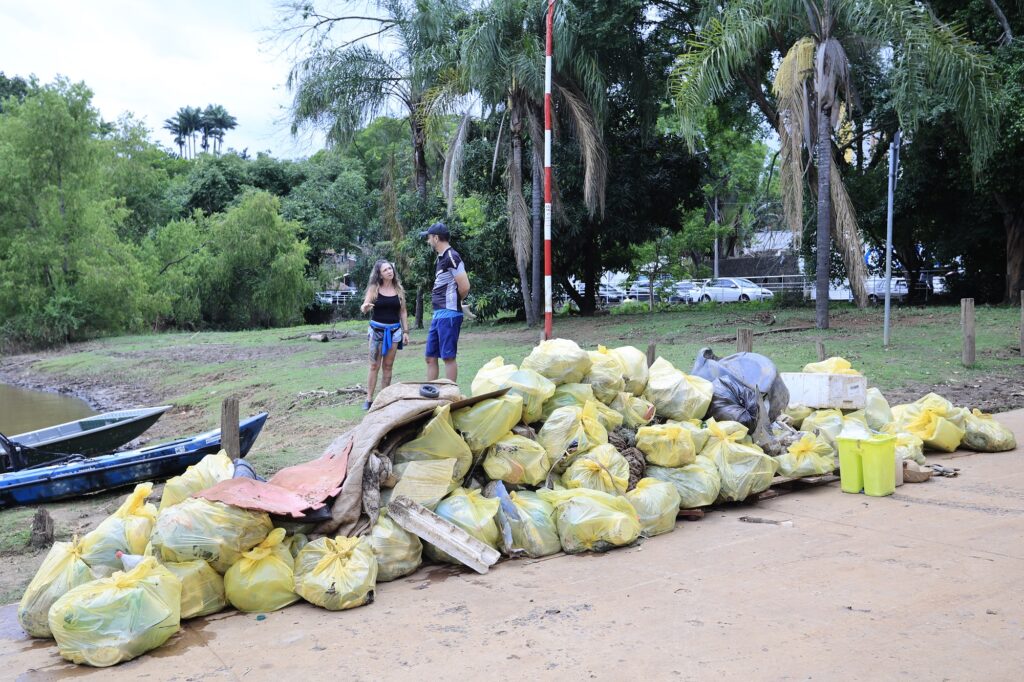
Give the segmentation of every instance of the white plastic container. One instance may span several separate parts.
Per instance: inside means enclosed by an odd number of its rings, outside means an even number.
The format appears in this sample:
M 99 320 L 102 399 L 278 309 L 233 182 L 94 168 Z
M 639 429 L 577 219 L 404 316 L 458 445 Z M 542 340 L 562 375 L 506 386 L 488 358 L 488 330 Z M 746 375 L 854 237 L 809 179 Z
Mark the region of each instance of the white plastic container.
M 801 405 L 812 408 L 864 409 L 866 405 L 866 377 L 857 375 L 813 373 L 781 373 L 780 375 L 790 394 L 789 406 Z
M 898 455 L 895 458 L 895 486 L 900 488 L 904 483 L 904 458 Z

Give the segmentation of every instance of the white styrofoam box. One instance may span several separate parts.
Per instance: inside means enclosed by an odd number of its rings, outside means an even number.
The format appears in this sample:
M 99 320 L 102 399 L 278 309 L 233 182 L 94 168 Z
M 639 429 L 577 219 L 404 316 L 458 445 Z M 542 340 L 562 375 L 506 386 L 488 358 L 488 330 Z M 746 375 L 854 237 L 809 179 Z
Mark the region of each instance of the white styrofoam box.
M 857 375 L 813 373 L 781 373 L 781 377 L 790 393 L 790 406 L 800 405 L 812 408 L 863 409 L 866 405 L 866 377 Z

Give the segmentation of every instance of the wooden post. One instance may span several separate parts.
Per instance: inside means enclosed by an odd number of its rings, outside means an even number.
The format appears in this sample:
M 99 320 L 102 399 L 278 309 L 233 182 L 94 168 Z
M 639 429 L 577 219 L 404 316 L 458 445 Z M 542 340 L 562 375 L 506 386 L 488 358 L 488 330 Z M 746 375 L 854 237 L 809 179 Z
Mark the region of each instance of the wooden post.
M 819 339 L 815 341 L 817 358 L 818 362 L 823 362 L 826 358 L 826 353 L 825 346 L 823 340 Z
M 222 403 L 221 420 L 221 442 L 222 448 L 233 461 L 240 457 L 239 420 L 239 403 L 238 398 L 233 396 L 224 399 Z
M 752 352 L 753 346 L 753 330 L 748 328 L 737 328 L 737 352 Z
M 962 356 L 962 364 L 967 367 L 973 366 L 975 362 L 975 325 L 974 302 L 974 298 L 965 298 L 961 300 L 961 322 L 963 335 Z
M 1021 307 L 1021 316 L 1019 334 L 1020 355 L 1024 358 L 1024 290 L 1020 291 Z
M 647 347 L 647 360 L 648 368 L 655 363 L 656 357 L 656 344 L 654 341 L 650 341 Z

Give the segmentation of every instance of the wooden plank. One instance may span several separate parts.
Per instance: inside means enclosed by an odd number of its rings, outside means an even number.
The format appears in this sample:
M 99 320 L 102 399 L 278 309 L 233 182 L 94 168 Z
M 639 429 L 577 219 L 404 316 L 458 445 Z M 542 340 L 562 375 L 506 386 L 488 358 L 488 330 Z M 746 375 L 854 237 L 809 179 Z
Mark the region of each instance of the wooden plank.
M 238 459 L 240 455 L 239 410 L 239 402 L 237 397 L 232 396 L 227 398 L 222 402 L 221 419 L 221 440 L 222 448 L 232 460 Z
M 965 298 L 961 300 L 961 323 L 963 335 L 962 354 L 962 364 L 966 367 L 974 366 L 976 357 L 975 350 L 975 325 L 974 302 L 974 298 Z
M 752 352 L 753 348 L 753 330 L 749 328 L 737 328 L 737 352 Z
M 696 508 L 694 509 L 683 509 L 679 511 L 677 517 L 686 520 L 700 520 L 704 518 L 705 514 L 704 508 Z
M 816 353 L 818 362 L 823 362 L 826 358 L 826 353 L 825 346 L 823 340 L 819 339 L 815 343 L 816 349 Z
M 656 344 L 654 341 L 650 341 L 647 347 L 647 361 L 648 367 L 652 366 L 656 359 Z
M 1019 333 L 1019 345 L 1020 355 L 1024 358 L 1024 289 L 1020 293 L 1021 311 L 1021 315 Z

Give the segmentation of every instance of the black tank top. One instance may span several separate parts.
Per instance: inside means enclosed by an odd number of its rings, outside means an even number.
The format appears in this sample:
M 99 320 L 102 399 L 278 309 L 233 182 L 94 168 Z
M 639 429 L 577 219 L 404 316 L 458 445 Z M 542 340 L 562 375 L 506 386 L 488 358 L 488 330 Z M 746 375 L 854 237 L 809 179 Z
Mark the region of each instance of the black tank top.
M 396 324 L 400 322 L 401 303 L 398 295 L 388 296 L 382 294 L 378 294 L 371 316 L 373 321 L 383 324 Z

